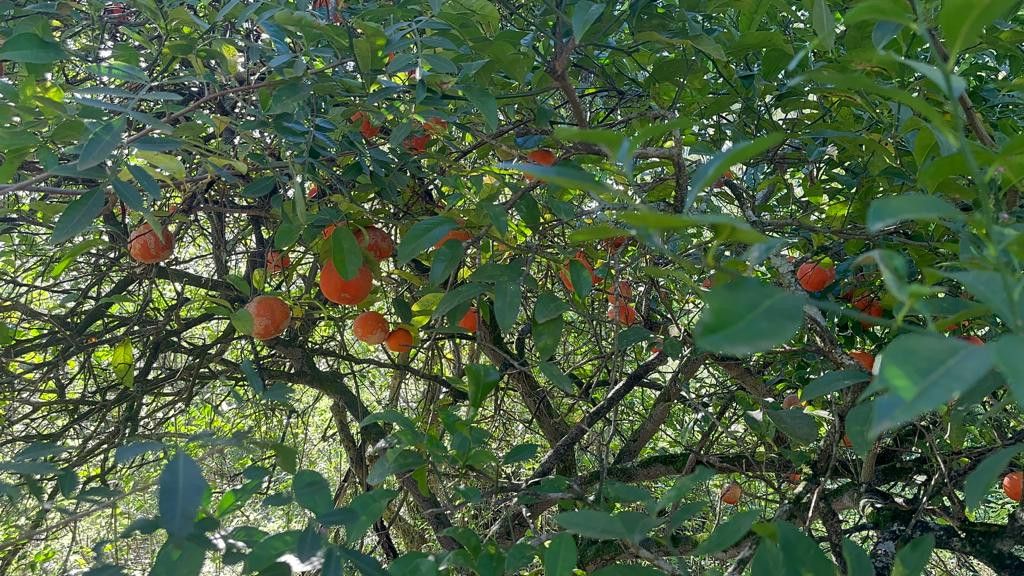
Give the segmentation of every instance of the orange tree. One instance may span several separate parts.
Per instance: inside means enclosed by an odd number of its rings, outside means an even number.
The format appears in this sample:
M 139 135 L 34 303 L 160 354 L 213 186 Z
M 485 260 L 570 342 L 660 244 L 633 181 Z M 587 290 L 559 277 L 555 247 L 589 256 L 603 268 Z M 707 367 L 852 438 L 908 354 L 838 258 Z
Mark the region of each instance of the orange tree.
M 1019 505 L 1024 385 L 1024 245 L 1020 224 L 1022 22 L 1018 0 L 732 0 L 667 2 L 445 0 L 348 3 L 298 0 L 0 1 L 0 574 L 176 575 L 221 574 L 743 574 L 1024 574 L 1024 512 Z

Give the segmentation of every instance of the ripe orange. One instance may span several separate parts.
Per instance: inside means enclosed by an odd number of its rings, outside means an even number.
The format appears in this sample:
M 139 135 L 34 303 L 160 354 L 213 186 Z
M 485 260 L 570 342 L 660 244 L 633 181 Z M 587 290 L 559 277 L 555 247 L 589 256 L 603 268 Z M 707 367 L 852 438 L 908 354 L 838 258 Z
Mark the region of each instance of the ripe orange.
M 867 372 L 872 372 L 874 367 L 875 359 L 874 355 L 861 351 L 854 351 L 849 353 L 849 356 Z
M 307 192 L 307 198 L 313 199 L 317 196 L 319 192 L 319 188 L 317 184 L 313 183 L 309 185 Z
M 852 448 L 853 444 L 851 440 L 848 435 L 844 435 L 843 439 L 842 440 L 843 445 L 847 448 Z
M 611 291 L 608 295 L 608 302 L 613 305 L 623 305 L 628 304 L 633 294 L 631 285 L 625 281 L 619 281 L 614 283 Z
M 711 289 L 714 285 L 714 280 L 712 276 L 708 276 L 702 281 L 701 286 L 704 289 Z
M 539 149 L 530 152 L 527 156 L 527 158 L 530 162 L 544 166 L 551 166 L 555 164 L 557 159 L 555 155 L 552 151 L 545 149 Z
M 479 314 L 477 308 L 471 307 L 459 321 L 458 326 L 474 334 L 478 330 L 479 320 Z
M 825 267 L 816 262 L 808 261 L 801 265 L 797 271 L 797 279 L 802 288 L 809 292 L 819 292 L 831 284 L 835 280 L 836 274 L 835 269 L 831 267 Z
M 723 503 L 730 505 L 736 505 L 740 501 L 742 494 L 742 489 L 740 485 L 734 482 L 732 482 L 723 488 L 720 495 L 720 498 Z
M 1007 497 L 1017 502 L 1020 502 L 1022 498 L 1022 488 L 1024 488 L 1024 472 L 1020 471 L 1016 471 L 1008 474 L 1004 477 L 1002 482 L 1003 490 Z
M 578 251 L 574 258 L 578 261 L 590 272 L 591 276 L 592 284 L 596 285 L 598 283 L 599 279 L 595 273 L 591 264 L 583 251 Z M 570 263 L 566 262 L 559 273 L 560 278 L 563 284 L 569 292 L 574 292 L 574 288 L 570 274 Z
M 430 142 L 431 138 L 429 134 L 420 134 L 422 135 L 413 136 L 405 140 L 404 143 L 406 149 L 415 154 L 419 154 L 425 152 Z
M 456 240 L 462 242 L 470 240 L 473 236 L 466 230 L 457 229 L 449 232 L 436 243 L 433 248 L 437 249 L 443 246 L 447 242 L 451 240 Z
M 383 260 L 389 258 L 393 253 L 395 248 L 394 241 L 386 232 L 375 226 L 368 226 L 363 229 L 358 229 L 354 232 L 354 236 L 358 244 L 379 260 Z
M 792 472 L 787 475 L 787 481 L 791 484 L 795 485 L 800 483 L 802 476 L 799 472 Z
M 614 304 L 608 307 L 607 315 L 610 320 L 613 320 L 625 326 L 631 326 L 637 322 L 637 312 L 633 307 L 627 304 Z
M 321 291 L 328 300 L 343 305 L 357 305 L 367 298 L 372 289 L 372 276 L 368 267 L 364 265 L 360 267 L 355 277 L 350 280 L 345 280 L 337 271 L 331 260 L 327 260 L 319 275 L 319 283 Z
M 368 140 L 373 138 L 380 132 L 380 128 L 373 125 L 368 114 L 360 111 L 353 114 L 350 119 L 353 123 L 361 121 L 360 128 L 360 132 L 364 138 Z
M 287 253 L 283 253 L 278 251 L 269 250 L 266 255 L 265 269 L 268 274 L 272 274 L 280 272 L 289 267 L 291 262 Z
M 287 329 L 291 316 L 290 308 L 284 301 L 277 297 L 264 295 L 253 298 L 245 307 L 252 317 L 252 337 L 258 340 L 267 340 L 277 337 Z
M 797 394 L 791 394 L 786 396 L 782 404 L 783 409 L 789 409 L 799 407 L 801 404 L 801 400 Z
M 385 344 L 390 351 L 398 353 L 411 351 L 414 340 L 412 335 L 406 328 L 397 328 L 388 334 L 385 340 Z
M 423 122 L 423 128 L 427 133 L 434 134 L 438 134 L 444 132 L 447 128 L 448 124 L 444 119 L 437 117 L 432 117 Z
M 359 340 L 369 344 L 375 345 L 383 343 L 391 330 L 388 322 L 383 315 L 374 311 L 366 311 L 356 317 L 352 324 L 352 333 Z
M 323 238 L 326 239 L 330 238 L 337 226 L 343 226 L 347 224 L 344 222 L 338 222 L 336 223 L 329 224 L 323 229 L 322 234 Z
M 973 345 L 981 346 L 986 343 L 979 337 L 975 335 L 965 335 L 960 337 L 960 338 Z
M 601 241 L 601 246 L 607 251 L 611 253 L 617 252 L 628 240 L 628 236 L 618 236 L 616 237 L 607 238 Z
M 149 223 L 144 223 L 131 233 L 128 244 L 130 256 L 136 261 L 147 264 L 155 264 L 166 260 L 172 255 L 175 242 L 174 236 L 167 227 L 162 228 L 162 233 L 159 238 Z

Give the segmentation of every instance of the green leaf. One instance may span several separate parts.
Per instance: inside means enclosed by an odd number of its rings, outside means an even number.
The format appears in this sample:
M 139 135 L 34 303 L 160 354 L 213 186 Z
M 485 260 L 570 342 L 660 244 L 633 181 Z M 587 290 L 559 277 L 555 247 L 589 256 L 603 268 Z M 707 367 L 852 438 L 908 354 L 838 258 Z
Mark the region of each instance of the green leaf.
M 574 539 L 568 533 L 560 533 L 553 538 L 548 542 L 548 546 L 544 553 L 544 559 L 543 563 L 545 576 L 569 576 L 576 566 L 577 558 L 577 549 Z
M 799 329 L 803 321 L 803 298 L 780 288 L 768 285 L 751 278 L 741 278 L 735 281 L 713 289 L 706 295 L 707 307 L 703 312 L 695 330 L 697 344 L 704 349 L 736 356 L 741 356 L 769 349 L 787 342 Z
M 873 437 L 935 409 L 969 390 L 992 368 L 993 360 L 989 347 L 972 345 L 958 338 L 946 338 L 934 335 L 906 334 L 897 337 L 884 351 L 878 373 L 866 393 L 885 391 L 875 402 L 869 435 Z
M 433 216 L 420 221 L 413 225 L 402 237 L 397 250 L 397 266 L 403 266 L 427 250 L 453 229 L 457 227 L 457 223 L 450 218 L 442 216 Z
M 597 510 L 578 510 L 559 514 L 554 518 L 557 524 L 570 533 L 596 540 L 621 540 L 628 539 L 628 535 L 622 525 L 612 514 Z
M 196 516 L 208 486 L 199 467 L 191 457 L 179 450 L 163 469 L 159 480 L 158 505 L 160 524 L 174 540 L 182 540 L 193 532 Z
M 358 515 L 358 519 L 346 525 L 346 541 L 351 544 L 359 541 L 370 527 L 382 516 L 388 505 L 398 494 L 395 490 L 375 489 L 355 497 L 348 507 Z
M 68 240 L 84 231 L 95 219 L 101 212 L 106 202 L 106 197 L 101 189 L 92 189 L 77 198 L 67 206 L 55 224 L 49 243 L 54 246 Z
M 575 257 L 569 260 L 569 277 L 575 294 L 581 298 L 585 298 L 590 295 L 593 290 L 593 278 L 591 270 Z
M 991 491 L 992 487 L 998 484 L 998 480 L 1013 459 L 1024 451 L 1024 444 L 1017 444 L 997 451 L 985 458 L 967 477 L 964 484 L 964 499 L 967 507 L 976 510 L 982 505 L 987 494 Z
M 141 455 L 151 452 L 163 450 L 165 446 L 161 442 L 153 440 L 141 441 L 135 442 L 119 447 L 115 450 L 114 461 L 118 464 L 123 464 L 128 462 Z
M 489 130 L 493 131 L 497 129 L 499 121 L 497 107 L 497 101 L 493 95 L 486 89 L 478 86 L 465 86 L 461 88 L 464 95 L 480 112 L 483 116 L 486 125 Z
M 775 522 L 774 526 L 778 534 L 779 549 L 783 558 L 788 559 L 799 559 L 799 570 L 791 573 L 795 575 L 834 576 L 837 572 L 835 566 L 824 553 L 818 543 L 793 525 L 786 522 Z
M 1017 332 L 1024 330 L 1024 306 L 1018 300 L 1024 281 L 1013 275 L 992 271 L 972 270 L 970 271 L 947 273 L 948 276 L 956 280 L 979 300 L 990 307 L 995 314 L 1013 330 Z
M 449 278 L 462 262 L 465 256 L 465 250 L 464 245 L 460 242 L 446 242 L 441 247 L 434 251 L 429 274 L 429 280 L 430 284 L 436 286 L 440 285 Z
M 543 166 L 539 164 L 506 162 L 499 164 L 499 167 L 508 170 L 517 170 L 543 181 L 571 190 L 579 190 L 614 197 L 618 194 L 607 184 L 592 174 L 574 166 L 568 165 Z
M 135 180 L 147 194 L 151 200 L 159 200 L 162 194 L 160 186 L 156 179 L 140 166 L 130 164 L 127 168 Z
M 230 318 L 233 327 L 241 334 L 251 335 L 253 330 L 253 316 L 244 306 L 233 313 Z
M 157 554 L 149 571 L 149 576 L 198 576 L 203 567 L 205 551 L 194 543 L 188 541 L 180 542 L 176 540 L 167 540 Z
M 356 240 L 353 233 L 348 226 L 338 225 L 330 235 L 331 255 L 332 262 L 341 277 L 346 280 L 350 280 L 356 277 L 363 264 L 363 251 Z
M 962 213 L 946 201 L 936 196 L 917 193 L 910 193 L 897 196 L 885 196 L 872 201 L 867 213 L 867 225 L 870 231 L 876 232 L 890 225 L 907 220 L 917 220 L 934 221 L 942 219 L 958 220 L 962 218 Z
M 984 28 L 994 21 L 1003 17 L 1015 6 L 1019 4 L 1019 0 L 944 0 L 938 19 L 950 56 L 953 60 L 964 49 L 976 43 Z
M 826 49 L 830 50 L 834 47 L 835 35 L 835 20 L 832 12 L 829 8 L 826 0 L 815 0 L 812 13 L 812 24 L 816 34 L 821 43 Z
M 135 361 L 132 343 L 130 339 L 126 339 L 121 342 L 113 349 L 111 357 L 111 366 L 119 383 L 123 386 L 127 387 L 131 387 L 134 381 L 134 375 Z
M 126 125 L 125 119 L 121 116 L 111 121 L 103 122 L 87 138 L 78 159 L 77 168 L 81 171 L 100 164 L 108 159 L 113 151 L 121 142 L 121 137 Z
M 433 318 L 441 318 L 457 306 L 475 298 L 482 294 L 486 291 L 486 285 L 477 283 L 467 283 L 457 287 L 444 294 L 434 311 L 432 315 Z
M 845 370 L 829 372 L 814 380 L 801 391 L 801 399 L 805 401 L 810 401 L 836 391 L 844 389 L 854 384 L 864 382 L 869 380 L 870 376 L 863 371 L 850 369 L 851 370 Z
M 534 309 L 534 318 L 539 323 L 543 323 L 558 317 L 571 308 L 568 304 L 549 291 L 544 291 L 538 297 Z
M 616 334 L 615 341 L 615 348 L 621 350 L 628 348 L 633 345 L 650 339 L 654 334 L 642 326 L 637 325 L 622 330 Z
M 7 39 L 0 47 L 0 61 L 7 60 L 15 62 L 30 64 L 49 64 L 64 58 L 66 54 L 59 44 L 51 40 L 43 38 L 32 32 L 22 32 Z
M 265 176 L 249 182 L 242 190 L 241 195 L 246 198 L 258 198 L 264 196 L 274 190 L 276 182 L 276 178 L 272 176 Z
M 578 228 L 569 233 L 569 242 L 574 244 L 592 242 L 592 241 L 630 235 L 630 231 L 619 227 L 603 224 L 599 224 Z
M 706 482 L 714 476 L 714 471 L 704 466 L 698 465 L 692 474 L 678 479 L 670 489 L 664 492 L 650 512 L 656 514 L 677 503 L 697 486 Z
M 290 530 L 265 537 L 252 547 L 252 552 L 247 555 L 243 566 L 243 574 L 254 574 L 272 565 L 285 554 L 294 551 L 301 533 L 297 530 Z
M 874 568 L 869 557 L 865 551 L 849 539 L 844 539 L 842 544 L 843 556 L 847 565 L 848 576 L 875 576 Z
M 327 481 L 318 472 L 310 470 L 300 470 L 295 473 L 292 483 L 292 490 L 299 505 L 316 514 L 324 513 L 334 509 L 332 491 Z
M 550 362 L 539 362 L 539 368 L 542 374 L 554 385 L 559 389 L 567 394 L 574 393 L 574 388 L 572 382 L 556 365 Z
M 893 567 L 892 576 L 919 576 L 923 574 L 935 545 L 935 538 L 933 534 L 927 534 L 913 540 L 897 552 Z
M 687 211 L 691 207 L 696 198 L 697 194 L 704 190 L 724 174 L 727 169 L 734 165 L 743 163 L 779 145 L 785 141 L 786 137 L 785 133 L 772 133 L 754 140 L 737 143 L 727 150 L 717 155 L 711 160 L 702 166 L 694 173 L 686 203 Z
M 492 366 L 479 364 L 469 364 L 465 368 L 469 391 L 469 402 L 471 407 L 478 410 L 482 405 L 488 395 L 494 390 L 501 378 L 499 371 Z
M 115 177 L 111 182 L 113 188 L 119 199 L 130 209 L 136 211 L 141 211 L 145 210 L 145 204 L 141 192 L 135 187 L 127 182 Z
M 1018 405 L 1024 408 L 1024 354 L 1020 353 L 1024 350 L 1024 335 L 1004 335 L 996 341 L 988 344 L 991 348 L 996 365 L 1005 378 L 1008 387 L 1011 391 Z
M 605 9 L 605 4 L 591 2 L 587 0 L 581 0 L 574 6 L 572 18 L 572 24 L 573 34 L 578 44 L 582 41 L 583 37 L 595 21 L 599 19 Z
M 513 281 L 495 282 L 494 316 L 499 328 L 504 333 L 509 332 L 514 326 L 520 310 L 522 298 L 522 287 L 518 278 Z
M 532 322 L 532 330 L 536 352 L 541 360 L 546 360 L 553 356 L 561 340 L 564 323 L 562 317 L 557 317 L 547 322 L 542 323 Z
M 818 425 L 814 418 L 802 410 L 794 409 L 786 410 L 765 410 L 765 414 L 781 431 L 799 444 L 810 444 L 817 440 L 818 434 Z
M 506 453 L 502 459 L 502 464 L 507 465 L 527 461 L 532 459 L 537 455 L 540 445 L 530 443 L 520 444 L 515 446 Z
M 881 273 L 887 290 L 895 297 L 902 302 L 910 301 L 911 293 L 907 281 L 909 274 L 906 258 L 900 254 L 891 250 L 883 249 L 876 249 L 865 253 L 858 257 L 855 263 L 859 265 L 868 262 L 873 262 Z
M 754 523 L 760 516 L 760 512 L 756 510 L 748 510 L 733 515 L 715 529 L 706 540 L 700 542 L 693 553 L 697 555 L 708 555 L 723 551 L 740 541 L 750 530 Z

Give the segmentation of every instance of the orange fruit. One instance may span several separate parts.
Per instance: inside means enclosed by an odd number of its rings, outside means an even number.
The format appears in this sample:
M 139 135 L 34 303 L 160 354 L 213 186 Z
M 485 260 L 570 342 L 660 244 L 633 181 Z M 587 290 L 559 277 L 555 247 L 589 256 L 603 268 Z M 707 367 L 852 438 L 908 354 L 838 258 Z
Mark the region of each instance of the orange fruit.
M 599 279 L 595 273 L 591 264 L 583 251 L 578 251 L 574 258 L 578 261 L 590 272 L 591 276 L 592 284 L 596 285 L 598 283 Z M 559 274 L 561 280 L 563 284 L 569 292 L 574 292 L 574 287 L 571 279 L 569 262 L 566 262 Z
M 613 253 L 618 251 L 628 240 L 628 236 L 618 236 L 601 240 L 601 246 L 607 251 Z
M 631 326 L 637 322 L 637 312 L 633 307 L 627 304 L 614 304 L 608 308 L 607 314 L 608 318 L 617 322 L 625 326 Z
M 475 333 L 478 329 L 479 319 L 479 314 L 477 308 L 471 306 L 457 324 L 459 327 L 464 329 L 471 333 Z
M 323 229 L 322 234 L 323 238 L 326 239 L 330 238 L 337 226 L 343 226 L 347 224 L 344 222 L 338 222 L 336 223 L 329 224 Z
M 1004 477 L 1002 482 L 1003 490 L 1007 497 L 1017 502 L 1020 502 L 1022 498 L 1022 488 L 1024 488 L 1024 472 L 1020 471 L 1016 471 L 1008 474 Z
M 352 333 L 359 340 L 366 343 L 374 345 L 383 343 L 391 330 L 388 322 L 384 316 L 377 312 L 373 311 L 366 311 L 356 317 L 352 324 Z
M 849 353 L 849 356 L 867 372 L 872 372 L 874 367 L 875 359 L 874 355 L 861 351 L 854 351 Z
M 428 134 L 422 134 L 420 135 L 414 136 L 407 139 L 404 142 L 406 149 L 415 154 L 419 154 L 425 152 L 430 142 L 431 138 Z
M 527 158 L 530 162 L 544 166 L 551 166 L 555 164 L 557 159 L 555 155 L 552 151 L 545 149 L 539 149 L 530 152 L 527 156 Z
M 353 123 L 357 122 L 361 122 L 360 127 L 360 132 L 365 139 L 371 139 L 377 135 L 380 131 L 380 128 L 373 125 L 368 114 L 360 111 L 353 114 L 350 119 Z
M 328 300 L 341 305 L 357 305 L 367 298 L 372 289 L 372 274 L 366 265 L 361 266 L 355 277 L 350 280 L 344 279 L 337 271 L 331 260 L 327 260 L 320 273 L 319 282 L 321 291 Z
M 800 483 L 802 476 L 799 472 L 792 472 L 787 475 L 787 481 L 791 484 L 795 485 Z
M 154 264 L 165 261 L 172 255 L 175 242 L 174 236 L 167 227 L 162 228 L 162 233 L 159 237 L 149 223 L 144 223 L 131 233 L 128 244 L 129 254 L 136 261 L 147 264 Z
M 799 407 L 801 404 L 801 400 L 797 394 L 791 394 L 786 396 L 782 403 L 783 409 L 789 409 Z
M 608 300 L 611 305 L 623 305 L 628 304 L 633 294 L 631 285 L 625 281 L 618 281 L 613 284 L 612 290 L 608 295 Z
M 430 134 L 436 134 L 444 132 L 447 128 L 448 124 L 444 119 L 437 117 L 432 117 L 423 122 L 423 129 Z
M 844 435 L 843 439 L 842 440 L 843 445 L 847 448 L 852 448 L 853 444 L 851 440 L 848 435 Z
M 819 292 L 831 284 L 835 279 L 836 273 L 834 268 L 822 266 L 816 262 L 808 261 L 801 265 L 797 271 L 797 279 L 802 288 L 809 292 Z
M 394 241 L 386 232 L 375 226 L 368 226 L 362 229 L 358 229 L 354 232 L 354 236 L 358 244 L 365 249 L 378 260 L 383 260 L 389 258 L 393 253 L 395 248 Z
M 980 346 L 986 344 L 982 339 L 975 335 L 966 335 L 959 337 L 963 340 L 973 345 Z
M 252 317 L 252 337 L 258 340 L 267 340 L 279 336 L 287 329 L 291 316 L 291 311 L 288 305 L 278 297 L 265 295 L 253 298 L 245 307 Z
M 702 281 L 701 286 L 704 289 L 710 289 L 714 286 L 714 282 L 713 277 L 709 276 Z
M 730 505 L 736 505 L 740 501 L 742 494 L 742 489 L 740 485 L 734 482 L 732 482 L 723 488 L 720 495 L 720 500 L 724 503 Z
M 451 240 L 456 240 L 462 242 L 470 240 L 473 236 L 466 230 L 457 229 L 449 232 L 436 243 L 433 248 L 437 249 L 443 246 L 447 242 Z
M 317 196 L 319 192 L 319 188 L 317 184 L 313 183 L 309 185 L 307 192 L 307 198 L 313 199 Z
M 406 328 L 397 328 L 389 333 L 385 340 L 385 344 L 390 351 L 398 353 L 411 351 L 414 340 L 412 335 Z
M 266 257 L 265 268 L 267 273 L 271 274 L 280 272 L 289 267 L 291 262 L 287 253 L 283 253 L 278 251 L 271 250 L 267 252 Z

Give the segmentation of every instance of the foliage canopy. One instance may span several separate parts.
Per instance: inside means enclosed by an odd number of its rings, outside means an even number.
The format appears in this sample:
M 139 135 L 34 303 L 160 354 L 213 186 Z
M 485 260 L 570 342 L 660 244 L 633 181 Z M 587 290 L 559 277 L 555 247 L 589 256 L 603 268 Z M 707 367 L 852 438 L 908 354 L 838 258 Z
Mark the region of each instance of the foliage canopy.
M 593 574 L 1024 574 L 1024 508 L 1006 496 L 1024 451 L 1024 242 L 1020 190 L 1024 166 L 1020 0 L 638 0 L 633 2 L 466 0 L 391 1 L 175 0 L 0 2 L 0 574 L 286 575 Z

